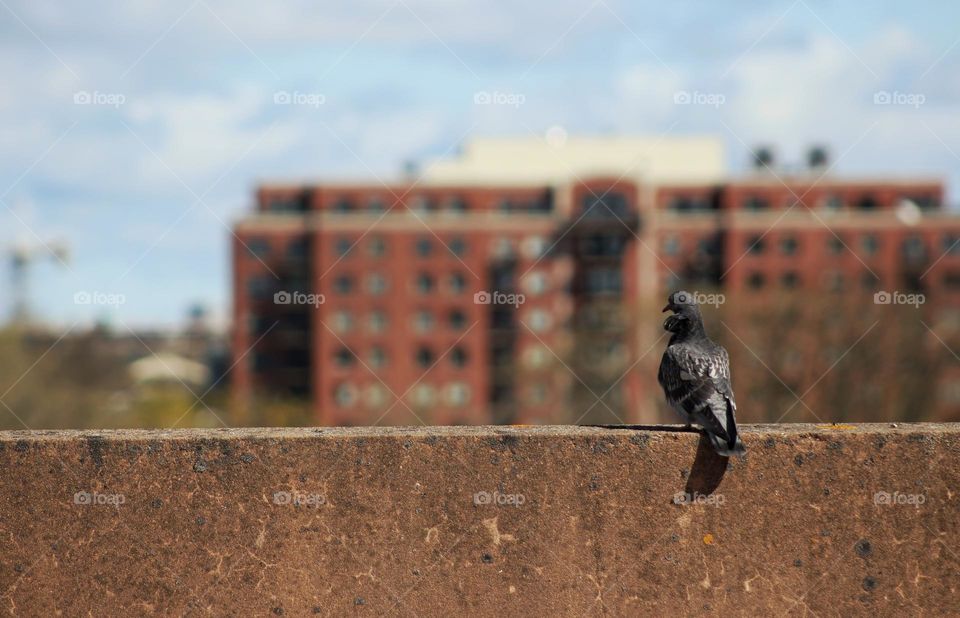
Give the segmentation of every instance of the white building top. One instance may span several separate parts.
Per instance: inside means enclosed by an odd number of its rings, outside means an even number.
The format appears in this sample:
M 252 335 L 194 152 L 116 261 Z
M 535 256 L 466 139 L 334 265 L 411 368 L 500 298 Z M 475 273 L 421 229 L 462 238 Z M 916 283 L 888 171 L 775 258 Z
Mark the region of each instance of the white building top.
M 721 139 L 713 137 L 630 137 L 622 136 L 568 137 L 562 131 L 552 130 L 545 139 L 536 136 L 495 138 L 487 137 L 470 139 L 464 146 L 461 153 L 453 157 L 428 162 L 421 171 L 426 184 L 558 184 L 593 176 L 622 177 L 651 184 L 672 183 L 700 183 L 719 182 L 728 177 Z

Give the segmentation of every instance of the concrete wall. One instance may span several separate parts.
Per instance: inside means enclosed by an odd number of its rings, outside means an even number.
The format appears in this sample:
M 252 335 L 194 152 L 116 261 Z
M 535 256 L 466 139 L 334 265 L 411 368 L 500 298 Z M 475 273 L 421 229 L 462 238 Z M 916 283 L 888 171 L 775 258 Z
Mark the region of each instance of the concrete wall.
M 726 462 L 712 456 L 693 432 L 572 427 L 524 427 L 74 432 L 7 432 L 0 435 L 0 610 L 20 615 L 363 615 L 754 615 L 942 615 L 960 613 L 960 427 L 953 425 L 745 426 L 746 459 Z

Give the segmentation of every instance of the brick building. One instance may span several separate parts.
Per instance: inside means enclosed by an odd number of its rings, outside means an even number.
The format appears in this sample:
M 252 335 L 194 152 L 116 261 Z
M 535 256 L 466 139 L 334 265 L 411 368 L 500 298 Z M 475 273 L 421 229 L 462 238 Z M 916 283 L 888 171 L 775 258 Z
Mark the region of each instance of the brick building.
M 709 139 L 668 142 L 571 140 L 560 146 L 525 140 L 482 140 L 469 146 L 458 160 L 437 162 L 421 179 L 392 184 L 303 183 L 261 186 L 256 195 L 256 213 L 237 223 L 233 248 L 234 324 L 233 392 L 240 403 L 255 396 L 309 398 L 318 424 L 519 423 L 660 420 L 637 412 L 659 395 L 649 370 L 640 371 L 636 361 L 657 341 L 654 334 L 636 327 L 636 315 L 659 311 L 665 291 L 679 286 L 747 292 L 782 289 L 856 290 L 932 290 L 950 309 L 960 307 L 960 218 L 942 211 L 944 191 L 940 180 L 842 179 L 812 169 L 784 175 L 761 171 L 736 179 L 723 174 L 722 149 Z

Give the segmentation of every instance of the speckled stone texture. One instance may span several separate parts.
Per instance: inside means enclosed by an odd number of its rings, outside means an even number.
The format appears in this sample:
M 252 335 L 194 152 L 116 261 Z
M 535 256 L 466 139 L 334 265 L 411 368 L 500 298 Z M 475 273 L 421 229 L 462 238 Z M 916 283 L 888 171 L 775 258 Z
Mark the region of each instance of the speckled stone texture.
M 0 434 L 0 610 L 20 615 L 342 615 L 497 616 L 610 615 L 899 616 L 960 614 L 960 428 L 956 425 L 788 425 L 743 427 L 747 458 L 727 461 L 714 457 L 698 434 L 673 428 L 523 427 L 350 428 L 68 432 L 9 432 Z

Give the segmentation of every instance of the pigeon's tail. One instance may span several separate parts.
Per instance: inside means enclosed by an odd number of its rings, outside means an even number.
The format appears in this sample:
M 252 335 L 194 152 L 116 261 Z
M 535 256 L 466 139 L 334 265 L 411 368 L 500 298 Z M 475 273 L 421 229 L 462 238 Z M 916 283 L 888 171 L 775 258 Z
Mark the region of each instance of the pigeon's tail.
M 729 441 L 725 436 L 718 435 L 713 433 L 706 432 L 713 448 L 717 454 L 723 457 L 739 456 L 745 453 L 745 448 L 739 436 L 735 434 L 733 442 Z
M 708 436 L 714 449 L 720 456 L 727 457 L 745 454 L 745 447 L 741 440 L 737 429 L 732 406 L 728 404 L 726 414 L 726 435 L 717 434 L 708 430 Z

